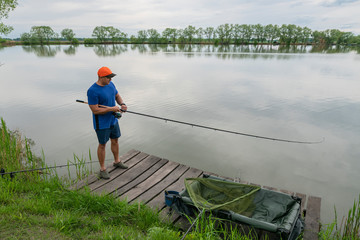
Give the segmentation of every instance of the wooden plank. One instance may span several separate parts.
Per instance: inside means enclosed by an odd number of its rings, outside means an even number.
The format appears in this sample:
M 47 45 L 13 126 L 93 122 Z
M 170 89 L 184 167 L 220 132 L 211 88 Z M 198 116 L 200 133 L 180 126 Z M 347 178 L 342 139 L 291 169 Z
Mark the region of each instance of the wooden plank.
M 279 191 L 275 188 L 267 186 L 263 186 L 263 188 L 268 190 L 275 191 Z
M 125 199 L 125 195 L 126 195 L 127 201 L 130 202 L 140 195 L 141 194 L 146 191 L 154 185 L 160 181 L 173 171 L 180 164 L 173 162 L 168 162 L 168 163 L 164 165 L 161 169 L 156 172 L 150 177 L 130 190 L 125 194 L 119 197 L 122 199 Z
M 98 180 L 97 174 L 92 174 L 88 176 L 72 185 L 69 189 L 72 190 L 78 190 Z
M 249 183 L 248 185 L 256 186 L 257 187 L 261 187 L 261 185 L 253 183 Z
M 293 196 L 294 194 L 295 193 L 287 190 L 282 189 L 279 191 L 288 195 Z
M 123 199 L 126 197 L 121 198 L 121 196 L 125 194 L 130 190 L 147 179 L 151 176 L 156 172 L 162 169 L 160 168 L 162 167 L 169 162 L 169 161 L 165 159 L 161 159 L 160 161 L 150 168 L 144 172 L 140 174 L 132 176 L 135 178 L 130 182 L 129 182 L 122 186 L 117 189 L 113 193 L 114 196 Z M 127 181 L 127 179 L 124 179 L 124 181 Z
M 203 172 L 197 169 L 193 168 L 189 168 L 178 180 L 166 188 L 168 190 L 174 190 L 179 192 L 183 190 L 184 188 L 184 179 L 187 178 L 196 178 L 202 175 Z M 161 208 L 165 207 L 165 200 L 164 193 L 159 193 L 158 195 L 149 202 L 146 204 L 152 208 L 163 209 Z
M 135 200 L 136 201 L 148 202 L 154 198 L 161 193 L 163 193 L 166 188 L 173 183 L 179 179 L 189 168 L 188 166 L 183 165 L 179 165 L 178 167 L 163 179 L 155 185 L 154 185 L 145 192 L 138 196 Z
M 148 156 L 139 163 L 135 167 L 131 168 L 123 173 L 123 174 L 116 178 L 112 181 L 96 189 L 94 192 L 99 193 L 103 192 L 107 193 L 111 193 L 129 184 L 133 181 L 140 176 L 141 176 L 145 179 L 156 171 L 163 165 L 168 161 L 163 161 L 159 158 L 154 156 Z M 146 176 L 144 178 L 144 172 Z
M 321 202 L 321 198 L 312 196 L 309 196 L 307 202 L 307 208 L 305 220 L 304 240 L 313 240 L 318 239 L 318 233 L 320 230 L 320 216 Z
M 98 180 L 97 174 L 94 174 L 90 175 L 84 179 L 79 181 L 72 185 L 69 189 L 71 190 L 80 189 Z M 135 156 L 141 152 L 133 149 L 124 154 L 125 155 L 120 156 L 120 160 L 125 162 Z
M 302 199 L 301 202 L 301 210 L 300 210 L 303 215 L 304 215 L 304 210 L 306 205 L 306 199 L 307 201 L 306 196 L 307 195 L 300 193 L 295 193 L 295 197 L 296 196 Z M 306 216 L 302 216 L 304 217 Z
M 139 153 L 139 154 L 127 161 L 126 162 L 126 166 L 127 164 L 129 168 L 128 169 L 124 169 L 116 168 L 113 166 L 111 166 L 107 168 L 110 174 L 111 179 L 100 179 L 97 181 L 89 185 L 90 190 L 93 191 L 98 188 L 106 184 L 107 185 L 108 184 L 112 185 L 116 184 L 114 181 L 117 177 L 126 172 L 132 169 L 132 167 L 137 165 L 138 163 L 142 161 L 146 158 L 150 156 L 149 155 L 145 153 Z

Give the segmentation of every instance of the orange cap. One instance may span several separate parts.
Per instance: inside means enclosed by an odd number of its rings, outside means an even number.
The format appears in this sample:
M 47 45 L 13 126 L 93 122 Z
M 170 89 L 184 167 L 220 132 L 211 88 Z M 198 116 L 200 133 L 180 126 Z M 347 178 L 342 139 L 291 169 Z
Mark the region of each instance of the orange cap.
M 111 78 L 117 75 L 113 73 L 112 72 L 108 67 L 101 67 L 98 71 L 98 76 L 101 77 L 106 77 Z

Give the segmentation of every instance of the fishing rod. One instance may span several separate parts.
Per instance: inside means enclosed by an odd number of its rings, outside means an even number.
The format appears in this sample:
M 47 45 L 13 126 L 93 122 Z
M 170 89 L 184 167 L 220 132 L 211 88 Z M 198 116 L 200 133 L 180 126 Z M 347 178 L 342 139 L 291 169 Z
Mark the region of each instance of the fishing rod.
M 30 172 L 46 170 L 51 169 L 65 167 L 73 166 L 78 165 L 94 163 L 98 163 L 98 161 L 88 161 L 90 162 L 76 163 L 68 164 L 56 166 L 44 167 L 32 169 L 19 170 L 10 172 L 6 172 L 5 169 L 1 168 L 0 172 L 0 176 L 9 175 L 10 175 L 11 179 L 14 175 L 14 174 L 19 173 Z M 104 160 L 107 161 L 113 161 L 111 160 Z
M 152 115 L 136 112 L 127 110 L 127 111 L 120 110 L 123 112 L 125 112 L 142 116 L 156 119 L 163 120 L 167 122 L 172 122 L 180 124 L 188 125 L 194 127 L 195 127 L 212 130 L 222 132 L 250 137 L 268 140 L 284 142 L 290 143 L 307 144 L 316 144 L 321 143 L 325 140 L 323 139 L 320 141 L 302 141 L 292 140 L 277 138 L 263 136 L 251 134 L 240 132 L 229 130 L 211 127 L 192 123 L 188 122 L 180 121 Z M 87 104 L 89 103 L 82 100 L 76 100 L 76 102 Z M 101 105 L 97 105 L 100 107 L 107 108 L 108 106 Z M 119 116 L 120 119 L 121 115 L 121 114 Z

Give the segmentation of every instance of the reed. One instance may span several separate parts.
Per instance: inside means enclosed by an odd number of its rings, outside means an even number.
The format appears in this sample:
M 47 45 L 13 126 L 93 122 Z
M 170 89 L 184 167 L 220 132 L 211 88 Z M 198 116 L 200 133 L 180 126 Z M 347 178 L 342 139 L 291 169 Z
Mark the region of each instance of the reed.
M 348 215 L 342 218 L 341 224 L 339 226 L 337 219 L 337 212 L 334 206 L 335 218 L 332 223 L 325 225 L 325 227 L 319 234 L 319 239 L 335 239 L 333 240 L 347 239 L 351 240 L 360 239 L 360 194 L 358 200 L 355 200 L 352 208 L 348 211 Z
M 75 169 L 75 181 L 80 180 L 84 178 L 89 175 L 92 171 L 93 170 L 90 170 L 87 164 L 86 160 L 87 159 L 82 156 L 81 158 L 79 157 L 75 154 L 73 154 L 73 161 L 69 160 L 67 162 L 68 178 L 69 176 L 68 180 L 74 179 L 71 175 L 72 170 L 69 168 L 73 166 Z M 91 156 L 90 154 L 90 158 L 91 160 Z
M 43 167 L 44 163 L 43 159 L 34 155 L 31 149 L 31 146 L 34 145 L 33 141 L 27 138 L 23 138 L 19 131 L 12 131 L 7 128 L 5 121 L 1 117 L 0 136 L 0 167 L 6 172 L 16 171 L 25 169 Z M 26 172 L 22 174 L 22 177 L 31 178 L 38 177 L 38 174 L 31 172 Z

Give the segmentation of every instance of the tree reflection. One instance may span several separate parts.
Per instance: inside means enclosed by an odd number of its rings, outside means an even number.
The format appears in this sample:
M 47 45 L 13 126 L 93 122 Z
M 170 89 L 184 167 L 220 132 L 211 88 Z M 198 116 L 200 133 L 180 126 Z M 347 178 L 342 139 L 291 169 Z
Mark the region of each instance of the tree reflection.
M 30 53 L 34 53 L 39 57 L 56 57 L 54 56 L 58 53 L 57 52 L 61 51 L 61 47 L 56 45 L 57 46 L 49 45 L 23 45 L 22 47 L 24 51 Z
M 127 51 L 127 45 L 118 44 L 114 44 L 112 45 L 93 45 L 94 50 L 95 54 L 102 57 L 109 56 L 114 56 L 119 55 Z
M 70 45 L 69 47 L 63 50 L 63 52 L 67 55 L 75 55 L 76 53 L 76 49 L 77 49 L 79 45 Z
M 130 46 L 127 44 L 100 44 L 87 45 L 86 43 L 85 47 L 91 47 L 97 55 L 102 57 L 119 55 L 129 50 L 132 51 L 137 51 L 141 54 L 152 54 L 161 52 L 166 53 L 183 53 L 186 57 L 191 58 L 195 56 L 202 55 L 208 57 L 214 56 L 222 59 L 247 58 L 262 58 L 266 59 L 275 57 L 279 59 L 288 59 L 291 54 L 318 53 L 347 53 L 353 51 L 360 53 L 360 47 L 352 46 L 332 46 L 318 45 L 314 46 L 294 45 L 287 46 L 285 45 L 259 45 L 213 45 L 191 44 L 131 44 Z M 41 57 L 53 57 L 61 50 L 61 46 L 47 45 L 24 45 L 23 48 L 25 52 L 32 52 Z M 68 55 L 76 55 L 78 45 L 71 45 L 63 49 L 63 52 Z
M 353 51 L 357 51 L 355 52 L 360 53 L 360 47 L 356 46 L 335 46 L 317 45 L 319 46 L 315 46 L 309 51 L 312 53 L 330 53 L 328 54 L 337 53 L 347 53 Z

